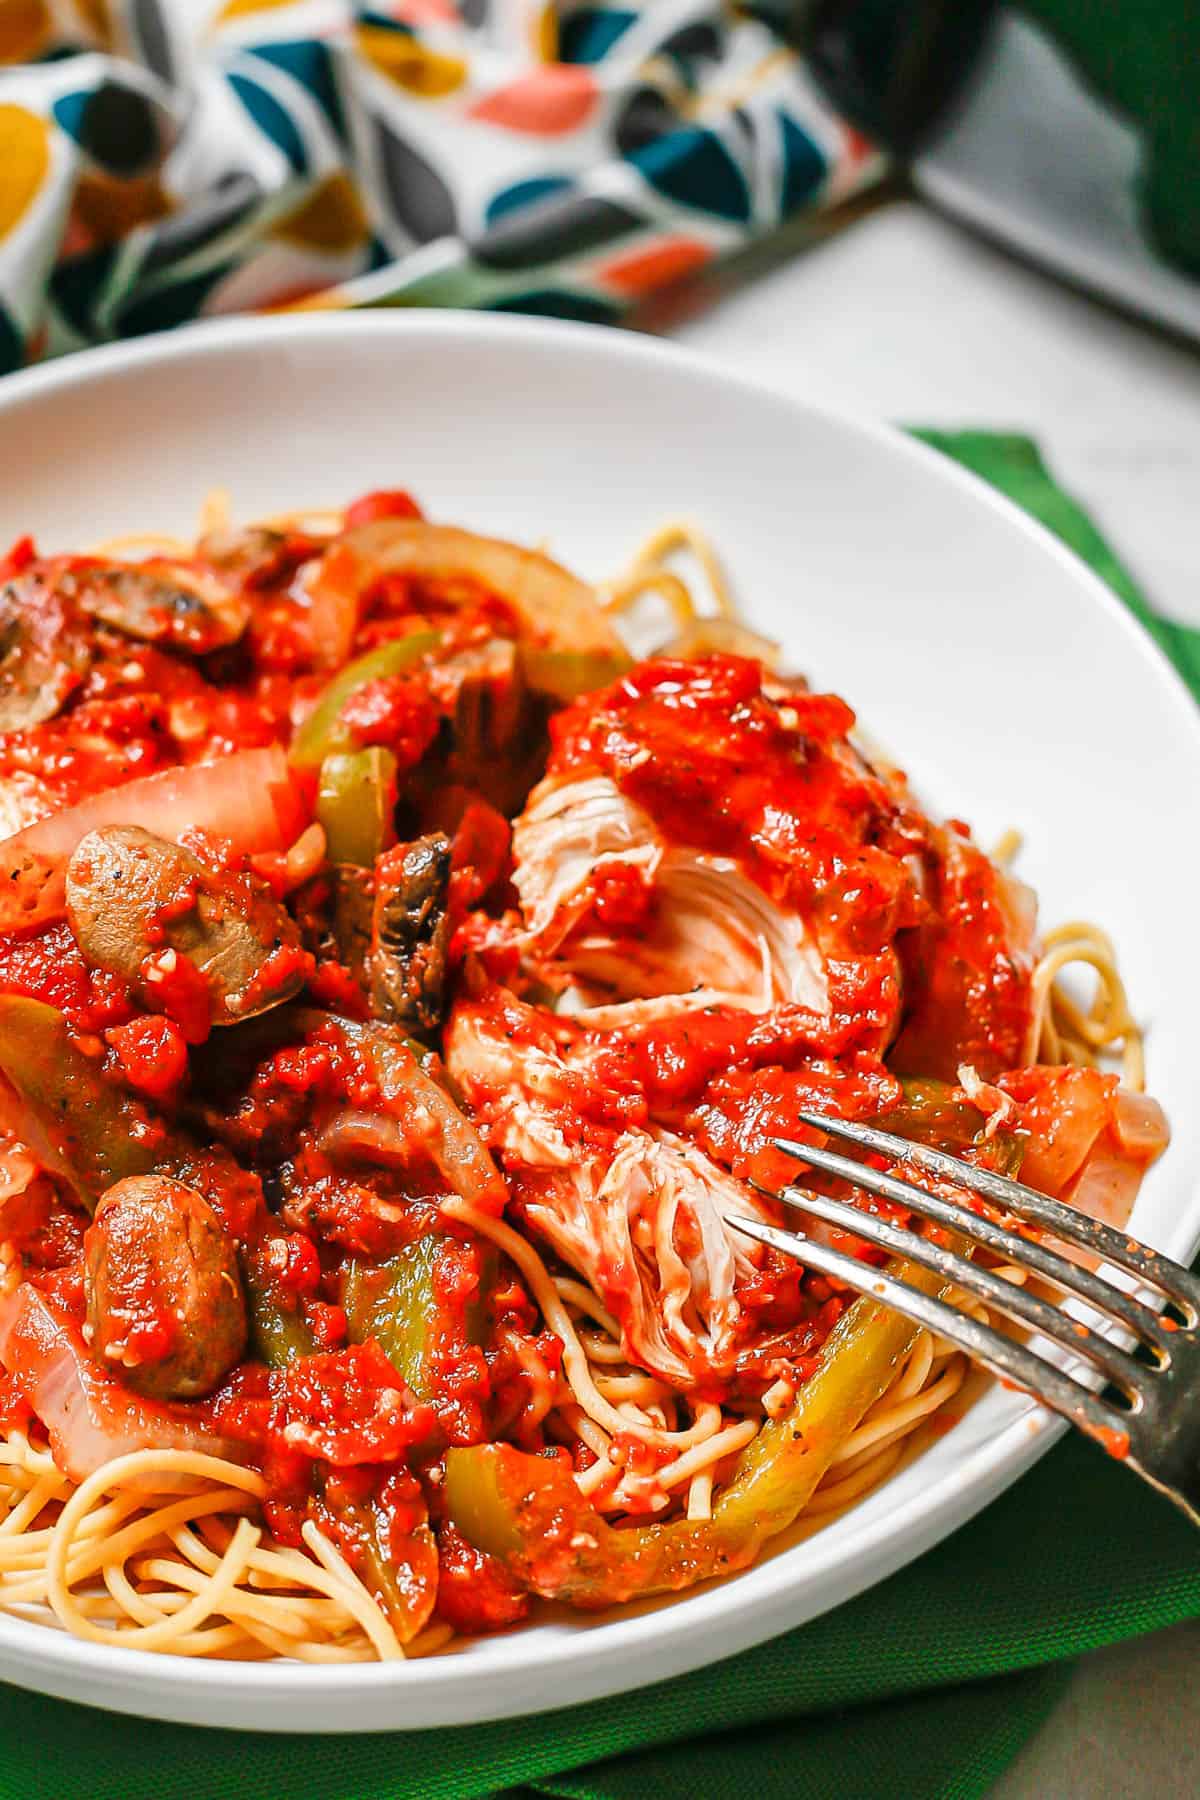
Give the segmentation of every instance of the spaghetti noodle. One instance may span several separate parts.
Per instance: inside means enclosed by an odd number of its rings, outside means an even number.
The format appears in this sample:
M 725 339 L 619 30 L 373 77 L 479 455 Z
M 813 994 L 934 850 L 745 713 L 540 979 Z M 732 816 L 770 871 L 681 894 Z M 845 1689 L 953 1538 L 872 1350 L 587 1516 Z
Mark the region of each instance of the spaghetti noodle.
M 125 632 L 157 681 L 172 681 L 187 644 L 175 624 L 236 568 L 252 629 L 249 686 L 180 673 L 201 745 L 234 728 L 290 737 L 304 782 L 209 811 L 235 874 L 185 870 L 244 920 L 239 956 L 271 905 L 277 937 L 242 987 L 295 1020 L 282 1048 L 252 1037 L 251 1075 L 230 1097 L 202 1055 L 195 988 L 174 996 L 180 954 L 114 971 L 74 896 L 87 875 L 71 857 L 69 925 L 39 890 L 10 940 L 0 917 L 0 1063 L 13 1093 L 0 1213 L 0 1351 L 17 1400 L 0 1444 L 0 1606 L 92 1641 L 183 1656 L 347 1662 L 438 1654 L 466 1631 L 511 1622 L 528 1603 L 515 1576 L 472 1547 L 444 1470 L 493 1431 L 543 1458 L 569 1457 L 580 1502 L 633 1539 L 645 1521 L 705 1530 L 777 1423 L 791 1418 L 848 1298 L 810 1278 L 739 1262 L 721 1208 L 763 1172 L 754 1111 L 797 1104 L 792 1080 L 845 1078 L 836 1047 L 796 1053 L 784 1022 L 829 997 L 830 969 L 813 975 L 811 937 L 774 917 L 781 893 L 739 847 L 688 864 L 685 835 L 703 808 L 690 789 L 683 815 L 650 786 L 633 815 L 587 754 L 587 845 L 564 841 L 548 860 L 550 944 L 530 924 L 539 871 L 532 812 L 518 817 L 514 879 L 526 916 L 459 910 L 453 922 L 471 953 L 441 1044 L 472 1117 L 463 1117 L 405 1043 L 361 1020 L 371 1012 L 428 1035 L 447 937 L 425 927 L 409 965 L 394 963 L 410 916 L 439 917 L 425 862 L 381 929 L 395 868 L 395 776 L 481 798 L 458 807 L 457 879 L 480 865 L 498 798 L 495 731 L 517 703 L 495 687 L 507 640 L 572 607 L 560 642 L 536 639 L 527 668 L 548 671 L 543 709 L 606 679 L 624 655 L 607 622 L 650 594 L 665 602 L 677 631 L 670 655 L 705 662 L 697 708 L 724 679 L 737 691 L 714 730 L 754 713 L 761 742 L 790 736 L 827 781 L 848 766 L 908 858 L 924 824 L 886 759 L 851 743 L 833 703 L 785 676 L 745 676 L 745 660 L 775 670 L 775 647 L 741 625 L 729 580 L 706 533 L 679 519 L 653 533 L 593 604 L 555 564 L 476 539 L 463 568 L 444 567 L 456 536 L 428 528 L 406 494 L 369 495 L 350 510 L 283 513 L 240 535 L 219 491 L 204 504 L 200 546 L 150 534 L 111 540 L 75 566 L 61 558 L 38 575 L 82 595 L 92 658 Z M 1016 1031 L 1013 1073 L 973 1067 L 977 1044 L 965 1028 L 943 1048 L 957 1079 L 901 1098 L 925 1131 L 971 1114 L 977 1153 L 991 1156 L 1012 1125 L 1060 1103 L 1054 1070 L 1120 1058 L 1126 1090 L 1144 1087 L 1143 1044 L 1106 934 L 1074 921 L 1003 952 L 1021 981 L 1012 1014 L 984 1021 L 995 1038 Z M 964 1357 L 920 1330 L 836 1443 L 797 1519 L 820 1525 L 887 1479 L 964 1384 Z M 43 1164 L 19 1143 L 38 1106 L 5 1056 L 5 995 L 45 1008 L 49 987 L 27 945 L 42 908 L 71 993 L 59 1055 L 109 1056 L 104 1095 L 73 1071 L 72 1103 L 100 1120 L 86 1183 L 67 1143 Z M 102 1227 L 132 1179 L 143 1258 L 174 1254 L 171 1220 L 153 1212 L 151 1182 L 237 1240 L 239 1261 L 177 1268 L 176 1294 L 203 1311 L 203 1345 L 164 1354 L 149 1386 L 130 1325 L 119 1244 Z M 48 817 L 126 822 L 91 805 L 109 783 L 102 730 L 76 696 L 47 714 L 39 692 L 34 730 L 60 732 L 75 786 L 51 800 Z M 112 1084 L 146 1104 L 219 1134 L 217 1162 L 181 1139 L 169 1174 L 116 1176 L 109 1140 L 132 1116 Z M 45 1396 L 76 1382 L 104 1439 L 106 1394 L 128 1380 L 147 1401 L 142 1446 L 77 1469 L 83 1451 Z M 633 772 L 659 758 L 669 791 L 670 701 L 658 704 L 651 663 L 627 677 L 619 704 L 648 712 L 647 739 L 623 751 Z M 755 923 L 715 942 L 713 876 L 749 867 Z M 220 1282 L 250 1290 L 254 1353 L 208 1369 L 228 1303 Z M 1104 1158 L 1132 1157 L 1110 1084 L 1099 1074 L 1084 1096 Z M 229 1150 L 250 1153 L 250 1188 L 274 1139 L 283 1142 L 280 1219 L 255 1202 Z M 875 1078 L 879 1094 L 899 1092 L 882 1050 L 919 1031 L 920 979 L 916 1003 L 881 1028 Z M 315 618 L 358 656 L 319 692 Z M 570 728 L 557 730 L 548 784 L 571 816 Z M 159 1064 L 163 1034 L 201 1086 L 200 1108 Z M 521 592 L 481 592 L 480 575 L 517 555 Z M 71 1212 L 91 1184 L 105 1194 L 86 1238 Z M 33 821 L 35 854 L 66 858 L 73 844 Z M 214 1450 L 174 1444 L 197 1405 Z M 671 905 L 688 964 L 689 980 L 669 979 Z M 1013 834 L 970 879 L 1001 884 Z M 303 1491 L 278 1485 L 282 1457 L 306 1458 Z M 1070 992 L 1070 970 L 1091 968 L 1097 992 L 1085 1007 Z M 890 868 L 898 914 L 912 928 L 923 915 Z M 496 887 L 503 862 L 472 878 L 470 908 Z M 510 994 L 487 969 L 493 953 L 527 985 Z M 329 1012 L 285 1010 L 304 982 Z M 698 568 L 711 604 L 700 609 L 678 558 Z M 490 1322 L 469 1322 L 487 1269 Z M 99 1018 L 90 955 L 111 980 Z M 790 766 L 778 764 L 772 802 L 785 810 Z M 333 764 L 357 758 L 358 800 Z M 245 861 L 271 884 L 249 902 Z M 488 699 L 470 686 L 486 645 Z M 644 1056 L 643 1087 L 613 1087 Z M 86 1327 L 61 1298 L 86 1290 Z M 612 1168 L 626 1166 L 629 1188 L 610 1192 Z M 446 1191 L 430 1213 L 429 1170 Z M 337 910 L 359 905 L 350 938 Z M 609 1122 L 618 1098 L 633 1125 Z M 505 1028 L 488 1039 L 489 1005 Z

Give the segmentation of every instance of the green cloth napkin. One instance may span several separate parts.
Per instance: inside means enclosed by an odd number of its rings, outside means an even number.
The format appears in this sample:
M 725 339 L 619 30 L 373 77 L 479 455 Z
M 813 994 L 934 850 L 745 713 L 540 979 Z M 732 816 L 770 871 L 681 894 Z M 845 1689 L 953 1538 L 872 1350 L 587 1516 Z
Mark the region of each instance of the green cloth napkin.
M 1083 1652 L 1200 1615 L 1200 1538 L 1172 1508 L 1084 1442 L 1072 1437 L 976 1519 L 911 1566 L 844 1606 L 773 1642 L 685 1677 L 610 1699 L 522 1720 L 388 1736 L 261 1736 L 208 1731 L 123 1719 L 0 1686 L 0 1800 L 471 1800 L 505 1790 L 583 1800 L 740 1800 L 880 1800 L 967 1800 L 983 1794 L 1057 1701 L 1069 1673 L 1068 1660 Z M 927 432 L 922 436 L 1007 492 L 1098 569 L 1171 654 L 1200 694 L 1200 633 L 1156 619 L 1089 520 L 1055 485 L 1028 438 Z

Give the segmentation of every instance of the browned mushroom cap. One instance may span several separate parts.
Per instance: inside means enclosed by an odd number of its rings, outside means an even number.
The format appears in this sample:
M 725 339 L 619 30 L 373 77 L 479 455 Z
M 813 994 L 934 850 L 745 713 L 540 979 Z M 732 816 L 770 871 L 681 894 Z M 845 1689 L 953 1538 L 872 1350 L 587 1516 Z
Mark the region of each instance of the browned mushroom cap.
M 516 645 L 508 639 L 492 638 L 482 644 L 470 646 L 438 663 L 429 675 L 430 690 L 453 719 L 456 752 L 465 767 L 485 768 L 490 760 L 509 754 L 522 725 L 524 696 L 521 670 Z
M 243 1355 L 247 1333 L 246 1309 L 234 1245 L 207 1202 L 194 1189 L 163 1175 L 129 1176 L 106 1191 L 85 1237 L 85 1286 L 90 1345 L 95 1358 L 137 1392 L 158 1399 L 190 1399 L 211 1392 Z
M 543 701 L 525 677 L 525 649 L 507 639 L 495 637 L 450 655 L 430 669 L 427 679 L 431 693 L 453 724 L 446 767 L 448 782 L 472 789 L 509 818 L 522 810 L 530 790 L 544 771 L 546 751 Z
M 55 716 L 85 674 L 91 659 L 91 648 L 70 607 L 48 589 L 43 576 L 31 572 L 0 585 L 0 732 L 30 729 Z
M 209 990 L 212 1025 L 232 1025 L 289 999 L 304 983 L 306 967 L 295 922 L 262 883 L 249 876 L 221 874 L 210 869 L 187 850 L 137 827 L 112 825 L 87 833 L 71 856 L 66 873 L 66 910 L 85 960 L 125 978 L 148 1007 L 155 1009 L 155 991 L 165 971 L 162 957 L 170 952 L 183 957 L 204 977 Z
M 241 637 L 250 619 L 248 602 L 219 582 L 173 569 L 132 564 L 97 564 L 70 571 L 60 578 L 59 587 L 83 612 L 139 640 L 199 655 L 230 645 Z
M 283 531 L 263 524 L 223 529 L 206 534 L 196 543 L 196 556 L 228 583 L 251 589 L 259 589 L 284 580 L 304 562 L 320 553 L 323 541 L 295 531 Z
M 436 832 L 394 852 L 377 866 L 371 949 L 368 961 L 373 1013 L 410 1031 L 431 1032 L 440 1024 L 443 1009 L 449 922 L 446 899 L 451 868 L 451 845 L 446 835 Z
M 357 865 L 337 863 L 332 870 L 332 908 L 330 920 L 331 937 L 337 958 L 351 973 L 360 986 L 367 987 L 367 969 L 372 943 L 372 931 L 375 889 L 372 871 Z

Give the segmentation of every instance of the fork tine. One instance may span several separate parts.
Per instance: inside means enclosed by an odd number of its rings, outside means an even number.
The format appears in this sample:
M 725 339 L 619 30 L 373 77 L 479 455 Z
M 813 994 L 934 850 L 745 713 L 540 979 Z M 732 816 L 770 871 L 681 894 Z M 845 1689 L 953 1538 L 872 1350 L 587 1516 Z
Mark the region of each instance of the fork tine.
M 1068 1350 L 1083 1355 L 1130 1394 L 1139 1393 L 1148 1371 L 1124 1350 L 1036 1294 L 1028 1293 L 956 1252 L 843 1201 L 812 1193 L 795 1183 L 777 1195 L 781 1201 L 847 1231 L 884 1250 L 939 1273 L 959 1287 Z
M 984 1196 L 1014 1214 L 1037 1223 L 1065 1241 L 1071 1242 L 1153 1284 L 1184 1309 L 1190 1326 L 1200 1322 L 1200 1280 L 1165 1257 L 1118 1230 L 1006 1176 L 978 1168 L 948 1153 L 904 1139 L 875 1127 L 809 1111 L 800 1111 L 797 1116 L 806 1124 L 830 1136 L 839 1137 L 886 1156 L 906 1161 Z M 808 1160 L 808 1146 L 792 1152 Z
M 780 1138 L 773 1140 L 774 1146 L 790 1156 L 949 1227 L 1043 1276 L 1101 1310 L 1162 1351 L 1167 1349 L 1157 1314 L 1149 1305 L 1069 1260 L 1050 1247 L 1023 1237 L 956 1202 L 831 1150 Z M 906 1141 L 880 1133 L 875 1135 L 888 1143 L 870 1146 L 899 1159 L 910 1147 Z M 982 1172 L 951 1158 L 959 1172 L 949 1178 L 975 1191 L 974 1177 Z M 822 1129 L 841 1121 L 826 1120 Z
M 728 1222 L 740 1232 L 845 1283 L 863 1295 L 878 1300 L 950 1342 L 1005 1381 L 1027 1391 L 1104 1445 L 1111 1453 L 1127 1446 L 1129 1415 L 1110 1405 L 1034 1352 L 1008 1338 L 990 1326 L 967 1317 L 939 1298 L 923 1293 L 886 1270 L 869 1267 L 848 1254 L 747 1217 L 729 1216 Z

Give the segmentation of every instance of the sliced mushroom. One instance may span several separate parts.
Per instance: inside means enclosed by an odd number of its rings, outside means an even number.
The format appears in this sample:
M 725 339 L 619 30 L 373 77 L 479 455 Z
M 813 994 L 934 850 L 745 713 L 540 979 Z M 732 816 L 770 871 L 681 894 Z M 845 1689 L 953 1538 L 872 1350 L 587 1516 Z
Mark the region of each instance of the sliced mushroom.
M 247 1338 L 246 1309 L 234 1245 L 207 1201 L 192 1187 L 162 1175 L 150 1174 L 126 1178 L 105 1192 L 85 1239 L 85 1288 L 92 1355 L 133 1390 L 156 1399 L 189 1399 L 210 1393 L 242 1356 Z
M 362 987 L 367 985 L 367 967 L 372 945 L 372 927 L 374 903 L 374 883 L 371 871 L 356 864 L 335 864 L 332 875 L 333 899 L 331 930 L 338 960 L 347 967 Z
M 432 1032 L 440 1024 L 443 1010 L 449 924 L 447 894 L 451 868 L 451 844 L 445 834 L 433 833 L 395 851 L 377 865 L 371 948 L 368 965 L 373 1010 L 376 1016 L 415 1031 Z
M 307 967 L 296 923 L 256 878 L 214 872 L 189 851 L 137 827 L 110 824 L 85 835 L 71 857 L 66 874 L 66 912 L 85 959 L 126 979 L 146 1005 L 157 1010 L 157 996 L 166 992 L 175 958 L 184 958 L 207 984 L 212 1025 L 234 1025 L 292 997 L 304 983 Z
M 456 752 L 465 764 L 487 765 L 488 761 L 509 750 L 522 725 L 524 692 L 517 647 L 510 639 L 493 638 L 458 652 L 436 665 L 429 673 L 430 690 L 453 720 Z
M 522 649 L 510 639 L 494 637 L 454 653 L 431 667 L 427 675 L 430 692 L 452 724 L 446 773 L 450 783 L 464 786 L 486 798 L 499 812 L 510 815 L 521 810 L 530 788 L 543 770 L 545 757 L 544 706 L 526 681 Z
M 84 676 L 91 660 L 91 648 L 71 609 L 49 588 L 41 575 L 31 572 L 0 585 L 0 733 L 30 729 L 55 716 Z
M 86 566 L 69 572 L 60 579 L 59 588 L 85 613 L 141 641 L 160 644 L 197 656 L 234 644 L 246 629 L 250 614 L 248 603 L 221 583 L 190 572 L 186 575 L 172 567 L 114 563 Z
M 283 531 L 263 524 L 214 531 L 201 538 L 196 545 L 197 557 L 216 571 L 224 580 L 251 589 L 259 589 L 277 584 L 292 574 L 305 560 L 320 553 L 321 541 L 296 531 Z

